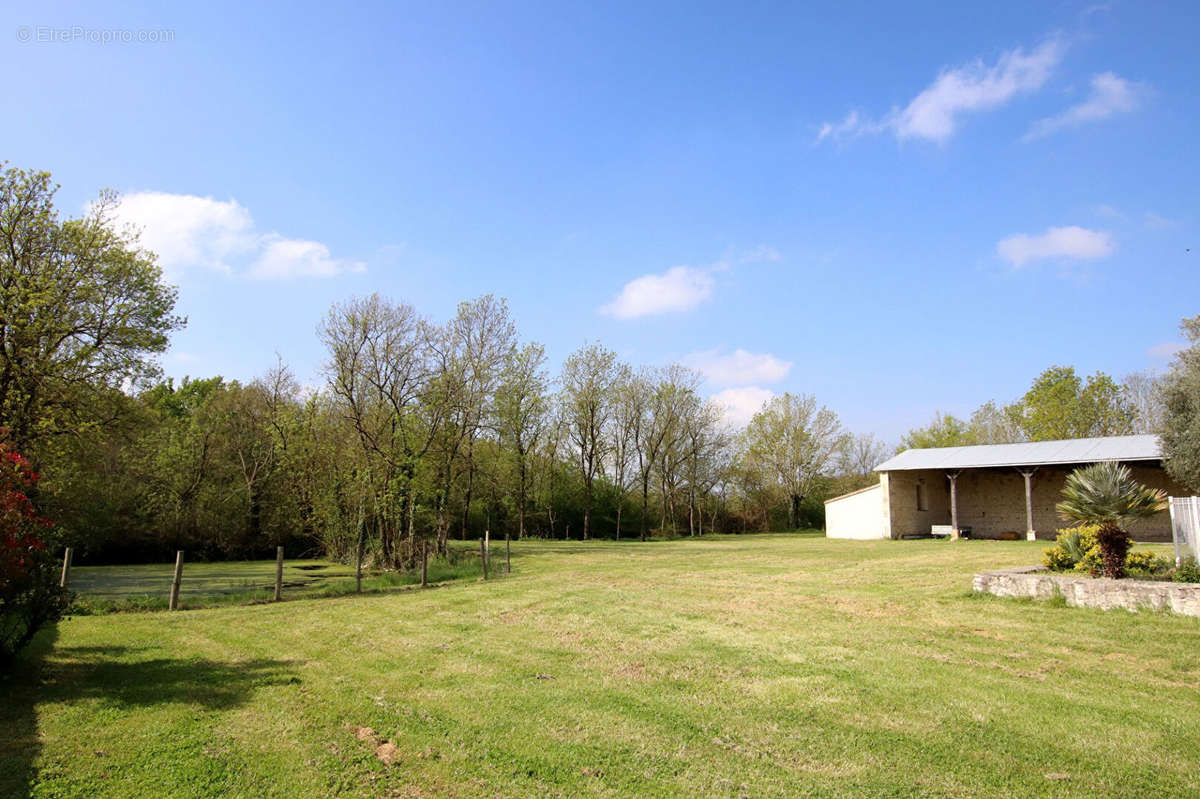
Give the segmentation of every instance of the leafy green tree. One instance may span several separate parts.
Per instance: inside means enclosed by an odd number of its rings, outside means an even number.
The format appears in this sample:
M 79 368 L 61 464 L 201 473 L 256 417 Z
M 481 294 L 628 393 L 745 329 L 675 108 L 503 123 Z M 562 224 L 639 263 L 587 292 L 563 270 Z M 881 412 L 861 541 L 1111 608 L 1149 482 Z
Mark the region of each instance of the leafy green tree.
M 834 412 L 818 404 L 812 395 L 785 394 L 772 398 L 751 420 L 743 433 L 743 461 L 745 467 L 762 475 L 762 482 L 773 482 L 783 490 L 788 500 L 788 521 L 792 530 L 797 527 L 803 500 L 812 492 L 846 443 L 838 418 Z
M 929 425 L 911 430 L 902 438 L 899 450 L 961 446 L 976 443 L 967 423 L 951 414 L 945 414 L 938 412 Z
M 1161 431 L 1161 439 L 1166 469 L 1175 479 L 1200 494 L 1200 315 L 1182 320 L 1181 327 L 1190 346 L 1178 353 L 1163 384 L 1162 397 L 1163 412 Z
M 1166 508 L 1166 496 L 1162 491 L 1148 488 L 1134 480 L 1128 467 L 1110 460 L 1077 469 L 1068 476 L 1062 492 L 1064 498 L 1056 507 L 1059 514 L 1065 520 L 1098 526 L 1097 542 L 1100 546 L 1104 575 L 1114 579 L 1124 576 L 1125 560 L 1131 541 L 1124 527 L 1134 521 L 1151 516 Z
M 104 191 L 81 219 L 61 219 L 54 205 L 55 187 L 48 173 L 9 168 L 0 172 L 0 357 L 0 425 L 8 427 L 15 447 L 37 454 L 36 444 L 47 436 L 78 435 L 90 426 L 108 423 L 102 412 L 119 406 L 103 401 L 102 394 L 150 379 L 158 372 L 153 356 L 166 350 L 169 334 L 185 322 L 173 314 L 177 291 L 165 285 L 154 255 L 138 248 L 136 233 L 118 229 L 111 218 L 117 195 Z
M 548 377 L 544 369 L 546 359 L 542 345 L 534 343 L 511 351 L 506 358 L 501 384 L 495 399 L 495 423 L 501 441 L 512 460 L 516 489 L 516 505 L 519 539 L 525 536 L 533 457 L 546 431 L 549 410 Z
M 1013 416 L 1017 426 L 1028 440 L 1039 441 L 1128 434 L 1131 430 L 1134 415 L 1119 386 L 1110 376 L 1099 372 L 1082 381 L 1072 366 L 1053 366 L 1037 377 L 1028 391 L 1013 407 Z

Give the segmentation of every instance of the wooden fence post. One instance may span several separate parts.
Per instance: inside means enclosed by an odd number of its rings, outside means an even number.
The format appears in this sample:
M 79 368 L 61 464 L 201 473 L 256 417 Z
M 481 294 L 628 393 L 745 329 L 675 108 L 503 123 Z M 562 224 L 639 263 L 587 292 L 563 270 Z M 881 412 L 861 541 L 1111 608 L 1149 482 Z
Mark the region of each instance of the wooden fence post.
M 487 550 L 485 541 L 482 537 L 480 540 L 480 548 L 482 568 L 483 577 L 484 581 L 488 579 L 488 565 Z
M 356 570 L 355 574 L 356 582 L 356 593 L 361 593 L 362 589 L 362 566 L 365 531 L 365 522 L 363 517 L 362 502 L 360 498 L 359 505 L 357 527 L 356 562 Z
M 283 577 L 284 546 L 277 546 L 276 559 L 276 566 L 275 585 L 273 601 L 280 601 L 281 597 Z
M 505 574 L 511 574 L 511 538 L 510 533 L 506 528 L 505 539 L 505 549 L 506 563 Z
M 65 550 L 60 582 L 60 587 L 65 589 L 68 585 L 73 556 L 73 547 L 66 547 Z
M 422 538 L 421 551 L 421 587 L 427 587 L 427 571 L 428 541 Z
M 177 555 L 169 599 L 169 610 L 173 611 L 178 609 L 178 603 L 181 585 L 184 555 L 184 550 L 178 550 Z

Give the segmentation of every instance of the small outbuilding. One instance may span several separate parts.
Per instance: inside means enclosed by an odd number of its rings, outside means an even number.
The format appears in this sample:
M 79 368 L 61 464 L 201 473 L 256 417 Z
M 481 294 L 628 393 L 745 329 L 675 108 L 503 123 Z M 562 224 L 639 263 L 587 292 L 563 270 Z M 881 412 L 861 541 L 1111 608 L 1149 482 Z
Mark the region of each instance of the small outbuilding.
M 1118 461 L 1129 466 L 1136 480 L 1175 496 L 1189 494 L 1163 470 L 1160 443 L 1155 435 L 1133 435 L 1055 441 L 906 450 L 875 467 L 880 476 L 879 484 L 825 502 L 827 536 L 835 538 L 897 538 L 923 536 L 942 529 L 954 537 L 1051 539 L 1064 524 L 1055 512 L 1067 475 L 1078 467 L 1102 461 Z M 1171 541 L 1170 515 L 1165 511 L 1135 524 L 1129 531 L 1136 540 Z

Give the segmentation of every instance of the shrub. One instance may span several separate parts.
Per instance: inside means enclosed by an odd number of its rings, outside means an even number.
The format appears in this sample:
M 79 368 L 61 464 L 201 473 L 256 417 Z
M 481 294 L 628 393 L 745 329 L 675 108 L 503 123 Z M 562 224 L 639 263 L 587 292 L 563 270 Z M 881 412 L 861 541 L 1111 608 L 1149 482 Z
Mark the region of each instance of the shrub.
M 1172 572 L 1171 579 L 1176 582 L 1196 583 L 1200 583 L 1200 566 L 1195 558 L 1190 556 L 1182 560 L 1181 564 Z
M 1169 570 L 1169 562 L 1151 552 L 1144 551 L 1130 552 L 1126 557 L 1125 566 L 1127 571 L 1145 576 L 1156 575 L 1164 573 Z
M 8 661 L 30 641 L 39 628 L 60 618 L 67 605 L 68 593 L 59 587 L 56 572 L 56 562 L 41 537 L 52 524 L 37 514 L 26 492 L 39 480 L 26 459 L 0 441 L 0 664 Z
M 1060 572 L 1073 571 L 1088 573 L 1092 576 L 1098 576 L 1104 572 L 1102 549 L 1097 538 L 1099 526 L 1083 524 L 1058 531 L 1055 546 L 1044 550 L 1042 562 L 1047 569 Z M 1147 551 L 1128 552 L 1125 558 L 1125 569 L 1143 575 L 1163 574 L 1169 567 L 1166 561 Z
M 1096 540 L 1097 526 L 1083 524 L 1058 531 L 1055 546 L 1044 550 L 1043 563 L 1050 571 L 1069 571 L 1077 569 L 1079 563 L 1084 560 L 1090 550 L 1097 546 Z

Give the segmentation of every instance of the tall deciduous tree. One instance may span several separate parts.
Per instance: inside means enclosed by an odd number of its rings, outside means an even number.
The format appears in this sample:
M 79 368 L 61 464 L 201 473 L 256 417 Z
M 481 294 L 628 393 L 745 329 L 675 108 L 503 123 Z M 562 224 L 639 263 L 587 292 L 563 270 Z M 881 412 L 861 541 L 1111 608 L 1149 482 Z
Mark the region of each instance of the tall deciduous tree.
M 1049 368 L 1036 378 L 1028 392 L 1015 404 L 1014 417 L 1018 426 L 1028 440 L 1039 441 L 1128 434 L 1132 427 L 1133 414 L 1123 396 L 1120 388 L 1110 376 L 1099 372 L 1081 381 L 1073 367 L 1055 366 Z
M 433 442 L 439 419 L 424 417 L 422 402 L 430 388 L 430 326 L 411 306 L 372 296 L 334 305 L 319 332 L 330 356 L 325 369 L 331 390 L 337 398 L 345 419 L 354 427 L 366 464 L 366 472 L 375 499 L 374 520 L 380 532 L 383 559 L 395 563 L 401 557 L 396 545 L 402 535 L 411 535 L 418 465 Z
M 105 191 L 82 218 L 61 220 L 53 202 L 56 189 L 48 173 L 9 168 L 0 172 L 0 425 L 8 428 L 15 447 L 36 452 L 36 441 L 46 435 L 81 432 L 86 426 L 110 421 L 96 416 L 101 410 L 119 406 L 97 399 L 101 394 L 144 381 L 158 371 L 153 356 L 166 350 L 170 332 L 182 326 L 185 320 L 173 314 L 177 292 L 164 284 L 154 255 L 138 248 L 136 232 L 118 229 L 111 218 L 117 195 Z
M 1164 398 L 1165 376 L 1150 370 L 1145 370 L 1128 374 L 1121 382 L 1121 393 L 1132 414 L 1132 433 L 1149 434 L 1160 432 L 1164 424 L 1166 412 Z
M 773 399 L 751 419 L 744 432 L 743 457 L 749 468 L 762 473 L 785 490 L 789 500 L 789 524 L 793 529 L 797 528 L 801 502 L 812 490 L 844 444 L 840 422 L 834 412 L 822 406 L 810 395 L 795 395 L 786 393 Z
M 495 422 L 501 442 L 514 462 L 518 524 L 518 539 L 525 536 L 532 455 L 537 449 L 548 424 L 549 401 L 548 396 L 548 377 L 544 369 L 546 358 L 543 346 L 532 343 L 520 348 L 512 350 L 506 359 L 495 405 Z
M 929 425 L 911 430 L 901 439 L 900 450 L 911 449 L 962 446 L 975 443 L 967 423 L 951 414 L 945 414 L 938 412 Z
M 584 488 L 583 540 L 590 538 L 594 497 L 594 480 L 601 468 L 606 451 L 605 429 L 610 419 L 616 360 L 615 353 L 597 344 L 585 346 L 568 357 L 563 367 L 561 404 L 569 435 L 574 447 Z
M 1200 495 L 1200 315 L 1182 320 L 1181 327 L 1190 346 L 1178 353 L 1164 382 L 1162 395 L 1164 411 L 1161 430 L 1161 439 L 1166 469 L 1178 481 Z
M 608 428 L 608 445 L 612 482 L 616 492 L 616 538 L 620 538 L 622 514 L 626 499 L 631 487 L 631 478 L 636 477 L 635 466 L 638 433 L 645 417 L 645 394 L 642 384 L 629 366 L 622 364 L 616 368 L 612 397 L 612 421 Z

